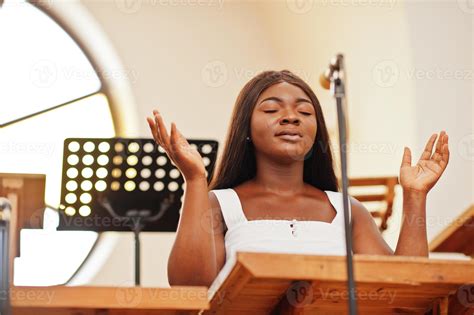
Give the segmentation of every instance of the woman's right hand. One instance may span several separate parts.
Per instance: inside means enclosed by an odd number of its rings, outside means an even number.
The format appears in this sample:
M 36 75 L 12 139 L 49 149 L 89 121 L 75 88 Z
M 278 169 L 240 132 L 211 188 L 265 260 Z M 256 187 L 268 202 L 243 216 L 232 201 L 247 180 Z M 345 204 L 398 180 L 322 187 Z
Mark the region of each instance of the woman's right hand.
M 201 156 L 197 150 L 192 146 L 188 142 L 180 132 L 179 132 L 174 123 L 171 124 L 171 131 L 169 136 L 162 117 L 158 110 L 154 110 L 153 113 L 154 119 L 147 116 L 147 121 L 151 130 L 153 137 L 157 144 L 161 146 L 166 152 L 166 153 L 180 171 L 186 181 L 197 179 L 206 179 L 206 171 L 204 163 Z

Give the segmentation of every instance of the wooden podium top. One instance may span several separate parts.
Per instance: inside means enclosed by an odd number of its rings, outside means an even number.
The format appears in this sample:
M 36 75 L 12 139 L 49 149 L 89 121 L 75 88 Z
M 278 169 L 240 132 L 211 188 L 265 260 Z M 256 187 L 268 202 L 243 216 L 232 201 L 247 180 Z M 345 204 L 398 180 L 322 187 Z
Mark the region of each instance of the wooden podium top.
M 166 315 L 188 313 L 192 311 L 196 313 L 200 310 L 209 308 L 207 296 L 207 287 L 183 287 L 161 288 L 127 287 L 123 286 L 111 287 L 61 286 L 52 286 L 50 287 L 12 287 L 10 294 L 12 307 L 14 315 L 90 315 L 95 314 L 112 315 L 136 315 L 162 314 Z
M 332 314 L 347 314 L 346 256 L 328 256 L 254 253 L 237 253 L 224 267 L 209 290 L 205 287 L 142 288 L 136 287 L 13 287 L 10 293 L 13 314 L 26 315 L 110 315 L 195 314 Z M 473 315 L 474 310 L 474 261 L 443 260 L 414 257 L 354 255 L 354 272 L 356 283 L 356 292 L 359 314 L 424 314 L 433 308 L 433 314 Z
M 238 253 L 233 261 L 228 262 L 232 268 L 226 265 L 210 289 L 211 301 L 211 309 L 203 314 L 243 314 L 248 312 L 254 314 L 268 314 L 280 304 L 280 310 L 286 308 L 280 303 L 286 299 L 288 314 L 348 314 L 348 293 L 346 285 L 347 276 L 345 256 L 323 256 L 255 253 Z M 452 303 L 452 308 L 458 310 L 455 314 L 460 315 L 459 310 L 470 307 L 474 307 L 474 292 L 474 261 L 441 260 L 416 257 L 354 255 L 354 273 L 359 314 L 393 314 L 398 313 L 423 314 L 431 308 L 439 300 L 444 314 L 448 314 L 448 304 Z M 471 296 L 466 297 L 455 292 L 462 286 Z

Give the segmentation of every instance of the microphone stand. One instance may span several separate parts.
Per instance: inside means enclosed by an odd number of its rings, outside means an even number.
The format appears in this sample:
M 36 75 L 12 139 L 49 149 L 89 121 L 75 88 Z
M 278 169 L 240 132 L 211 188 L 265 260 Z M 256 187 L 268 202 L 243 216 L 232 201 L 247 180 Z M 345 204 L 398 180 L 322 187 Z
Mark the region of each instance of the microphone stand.
M 347 168 L 347 163 L 346 144 L 347 140 L 346 121 L 346 115 L 343 104 L 345 99 L 344 65 L 343 61 L 343 57 L 340 53 L 337 57 L 338 63 L 337 70 L 332 73 L 330 79 L 331 83 L 330 87 L 331 93 L 335 98 L 337 107 L 339 138 L 342 180 L 342 188 L 344 215 L 345 238 L 346 244 L 347 271 L 348 279 L 349 301 L 349 314 L 354 315 L 358 314 L 355 293 L 356 286 L 354 281 L 353 268 L 352 243 L 352 228 L 349 219 L 348 181 Z
M 0 289 L 3 294 L 3 298 L 0 296 L 0 315 L 10 315 L 12 312 L 10 302 L 10 294 L 9 290 L 11 285 L 10 280 L 11 275 L 10 274 L 9 240 L 9 230 L 10 226 L 9 223 L 11 215 L 12 208 L 11 204 L 7 198 L 0 197 Z

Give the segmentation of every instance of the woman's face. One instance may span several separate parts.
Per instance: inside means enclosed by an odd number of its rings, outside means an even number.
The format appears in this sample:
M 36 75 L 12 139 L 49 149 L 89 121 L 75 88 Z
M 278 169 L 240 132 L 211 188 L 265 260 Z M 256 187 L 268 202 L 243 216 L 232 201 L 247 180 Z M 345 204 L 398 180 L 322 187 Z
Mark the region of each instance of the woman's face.
M 313 146 L 316 137 L 317 127 L 315 109 L 310 99 L 300 87 L 285 82 L 281 82 L 271 86 L 262 92 L 259 97 L 252 113 L 251 122 L 251 137 L 256 153 L 266 155 L 273 159 L 277 159 L 283 162 L 302 161 Z M 287 135 L 281 135 L 281 133 L 287 133 Z

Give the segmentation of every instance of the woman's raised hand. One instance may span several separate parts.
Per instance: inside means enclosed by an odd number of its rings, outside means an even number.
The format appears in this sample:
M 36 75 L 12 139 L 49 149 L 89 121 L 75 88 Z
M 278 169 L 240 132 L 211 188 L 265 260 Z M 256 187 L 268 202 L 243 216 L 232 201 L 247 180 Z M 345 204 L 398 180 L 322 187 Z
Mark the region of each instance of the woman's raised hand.
M 433 187 L 442 175 L 448 164 L 449 159 L 448 136 L 444 131 L 441 131 L 436 146 L 435 145 L 437 134 L 433 134 L 428 141 L 420 158 L 416 165 L 412 166 L 411 163 L 411 152 L 409 148 L 405 148 L 402 162 L 400 170 L 400 183 L 404 190 L 426 193 Z M 433 152 L 434 146 L 436 150 Z
M 154 118 L 147 117 L 147 121 L 151 130 L 153 137 L 157 144 L 161 146 L 166 152 L 168 156 L 173 162 L 182 174 L 186 181 L 203 178 L 206 178 L 206 172 L 204 163 L 201 156 L 197 150 L 188 143 L 188 142 L 176 127 L 175 123 L 171 123 L 171 131 L 169 136 L 162 116 L 158 110 L 154 110 L 153 113 Z

